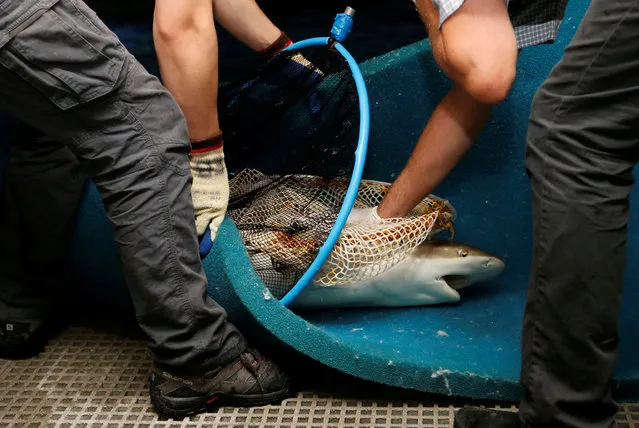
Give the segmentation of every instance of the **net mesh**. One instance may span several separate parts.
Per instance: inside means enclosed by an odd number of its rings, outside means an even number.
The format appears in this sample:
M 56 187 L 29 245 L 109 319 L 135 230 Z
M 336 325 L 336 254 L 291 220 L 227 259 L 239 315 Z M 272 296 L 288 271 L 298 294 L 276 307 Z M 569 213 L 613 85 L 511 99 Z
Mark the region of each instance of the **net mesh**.
M 344 199 L 349 182 L 346 178 L 329 179 L 310 175 L 289 175 L 283 185 L 267 186 L 270 190 L 247 206 L 229 210 L 228 214 L 240 231 L 255 271 L 276 298 L 282 298 L 295 284 L 314 260 L 334 222 Z M 454 209 L 447 201 L 432 195 L 425 199 L 406 217 L 384 220 L 378 224 L 346 224 L 336 244 L 314 279 L 316 283 L 326 286 L 349 283 L 369 279 L 392 267 L 431 235 L 444 230 L 453 231 Z M 255 186 L 262 187 L 267 183 L 278 182 L 284 177 L 266 175 L 256 170 L 246 169 L 234 177 L 230 183 L 232 199 L 251 192 Z M 390 185 L 382 182 L 362 180 L 354 207 L 359 208 L 378 206 Z
M 246 168 L 255 168 L 267 174 L 309 174 L 327 177 L 348 176 L 353 171 L 354 155 L 358 142 L 360 119 L 357 87 L 347 62 L 339 52 L 325 46 L 315 46 L 282 52 L 266 63 L 249 71 L 235 82 L 222 86 L 219 96 L 221 126 L 224 131 L 225 149 L 228 170 L 232 174 Z M 261 183 L 270 186 L 275 183 Z M 258 189 L 254 189 L 253 198 Z
M 238 227 L 256 272 L 276 298 L 281 298 L 294 286 L 315 259 L 319 250 L 326 240 L 342 206 L 353 169 L 359 134 L 360 118 L 358 91 L 350 69 L 344 57 L 332 47 L 314 46 L 282 52 L 264 64 L 248 70 L 234 82 L 222 86 L 218 97 L 220 124 L 224 132 L 226 165 L 231 176 L 228 214 Z M 445 201 L 429 197 L 408 218 L 388 220 L 377 226 L 346 226 L 337 245 L 314 280 L 324 285 L 352 282 L 375 275 L 390 267 L 421 242 L 436 228 L 442 227 L 452 209 Z M 378 205 L 386 189 L 386 184 L 366 182 L 360 190 L 356 207 Z

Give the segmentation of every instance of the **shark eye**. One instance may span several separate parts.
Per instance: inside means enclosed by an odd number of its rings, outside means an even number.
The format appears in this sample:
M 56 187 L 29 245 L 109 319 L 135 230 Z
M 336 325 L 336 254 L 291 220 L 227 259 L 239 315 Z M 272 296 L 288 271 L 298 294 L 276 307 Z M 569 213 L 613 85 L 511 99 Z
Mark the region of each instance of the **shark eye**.
M 468 253 L 468 251 L 464 249 L 460 249 L 459 251 L 458 249 L 458 255 L 461 257 L 467 257 Z

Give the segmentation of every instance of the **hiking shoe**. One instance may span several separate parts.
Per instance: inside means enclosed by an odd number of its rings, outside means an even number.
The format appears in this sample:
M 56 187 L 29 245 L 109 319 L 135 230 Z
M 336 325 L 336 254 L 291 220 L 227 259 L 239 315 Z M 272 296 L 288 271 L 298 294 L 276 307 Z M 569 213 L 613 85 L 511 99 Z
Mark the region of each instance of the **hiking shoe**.
M 456 428 L 520 428 L 522 425 L 517 413 L 505 411 L 500 411 L 474 407 L 465 407 L 457 411 L 455 415 L 453 427 Z
M 0 323 L 0 359 L 19 360 L 32 358 L 43 352 L 48 342 L 49 334 L 45 330 L 41 323 L 20 322 L 3 320 Z
M 275 363 L 263 356 L 255 348 L 250 347 L 236 359 L 225 366 L 217 368 L 201 376 L 183 376 L 168 372 L 155 366 L 150 379 L 150 394 L 152 403 L 158 413 L 173 418 L 181 418 L 203 412 L 217 407 L 228 406 L 240 407 L 259 406 L 280 402 L 290 394 L 291 387 L 288 375 L 281 371 Z

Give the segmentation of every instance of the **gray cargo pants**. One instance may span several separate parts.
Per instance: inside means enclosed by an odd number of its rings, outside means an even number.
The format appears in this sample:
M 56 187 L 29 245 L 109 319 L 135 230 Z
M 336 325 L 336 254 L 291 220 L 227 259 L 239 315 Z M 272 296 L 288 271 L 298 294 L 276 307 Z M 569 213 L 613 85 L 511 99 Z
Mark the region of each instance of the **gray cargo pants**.
M 618 351 L 618 322 L 626 260 L 627 223 L 629 218 L 629 195 L 634 184 L 633 169 L 639 158 L 639 0 L 593 0 L 571 43 L 534 98 L 528 132 L 526 166 L 531 178 L 534 245 L 530 285 L 523 326 L 523 360 L 521 378 L 524 390 L 520 414 L 527 426 L 560 427 L 613 427 L 616 408 L 610 392 Z
M 61 0 L 42 11 L 19 29 L 0 49 L 0 108 L 30 126 L 63 143 L 65 147 L 28 138 L 15 147 L 6 185 L 8 206 L 3 207 L 0 241 L 3 261 L 6 256 L 25 267 L 35 262 L 34 274 L 2 262 L 0 281 L 0 319 L 30 320 L 46 312 L 48 280 L 64 283 L 65 269 L 50 268 L 61 258 L 50 253 L 67 247 L 63 243 L 79 196 L 81 173 L 73 163 L 75 157 L 82 171 L 96 183 L 114 230 L 139 324 L 148 337 L 152 358 L 163 365 L 185 371 L 198 371 L 209 365 L 224 363 L 236 357 L 246 346 L 245 339 L 227 319 L 224 310 L 207 296 L 207 281 L 199 255 L 192 200 L 190 194 L 191 178 L 188 157 L 190 147 L 185 119 L 175 101 L 157 78 L 147 73 L 112 33 L 82 1 Z

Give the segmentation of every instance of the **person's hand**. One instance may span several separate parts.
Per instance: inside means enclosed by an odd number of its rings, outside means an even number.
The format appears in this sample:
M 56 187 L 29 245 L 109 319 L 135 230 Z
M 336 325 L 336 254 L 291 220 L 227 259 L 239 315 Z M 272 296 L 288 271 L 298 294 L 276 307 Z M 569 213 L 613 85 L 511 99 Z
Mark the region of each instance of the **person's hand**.
M 296 53 L 288 59 L 281 69 L 273 72 L 267 68 L 263 82 L 278 88 L 289 87 L 294 87 L 296 93 L 302 92 L 306 92 L 306 103 L 311 115 L 315 115 L 319 113 L 321 108 L 320 101 L 316 86 L 324 76 L 323 72 L 315 67 L 302 53 Z M 286 52 L 282 52 L 281 55 L 286 55 Z
M 223 143 L 221 138 L 201 143 L 194 143 L 190 156 L 190 166 L 193 179 L 191 191 L 194 207 L 197 233 L 200 238 L 210 229 L 210 242 L 215 240 L 218 229 L 225 217 L 229 198 L 229 184 L 223 149 Z
M 290 59 L 289 64 L 285 69 L 284 73 L 287 78 L 292 79 L 300 78 L 303 80 L 300 83 L 305 86 L 311 88 L 307 95 L 307 106 L 312 115 L 318 114 L 321 108 L 319 97 L 316 87 L 316 85 L 324 76 L 323 72 L 315 67 L 303 54 L 297 53 Z
M 350 213 L 346 221 L 346 225 L 365 224 L 379 224 L 383 222 L 383 219 L 378 215 L 377 210 L 377 206 L 372 207 L 362 208 L 352 208 Z
M 315 86 L 324 76 L 323 72 L 315 67 L 303 54 L 298 52 L 290 58 L 281 72 L 268 74 L 265 83 L 276 86 L 279 86 L 293 83 L 303 88 L 307 88 L 307 106 L 313 116 L 319 113 L 321 107 L 318 94 Z M 294 43 L 292 41 L 283 31 L 279 38 L 267 49 L 259 54 L 266 62 L 281 54 L 286 55 L 285 49 Z

